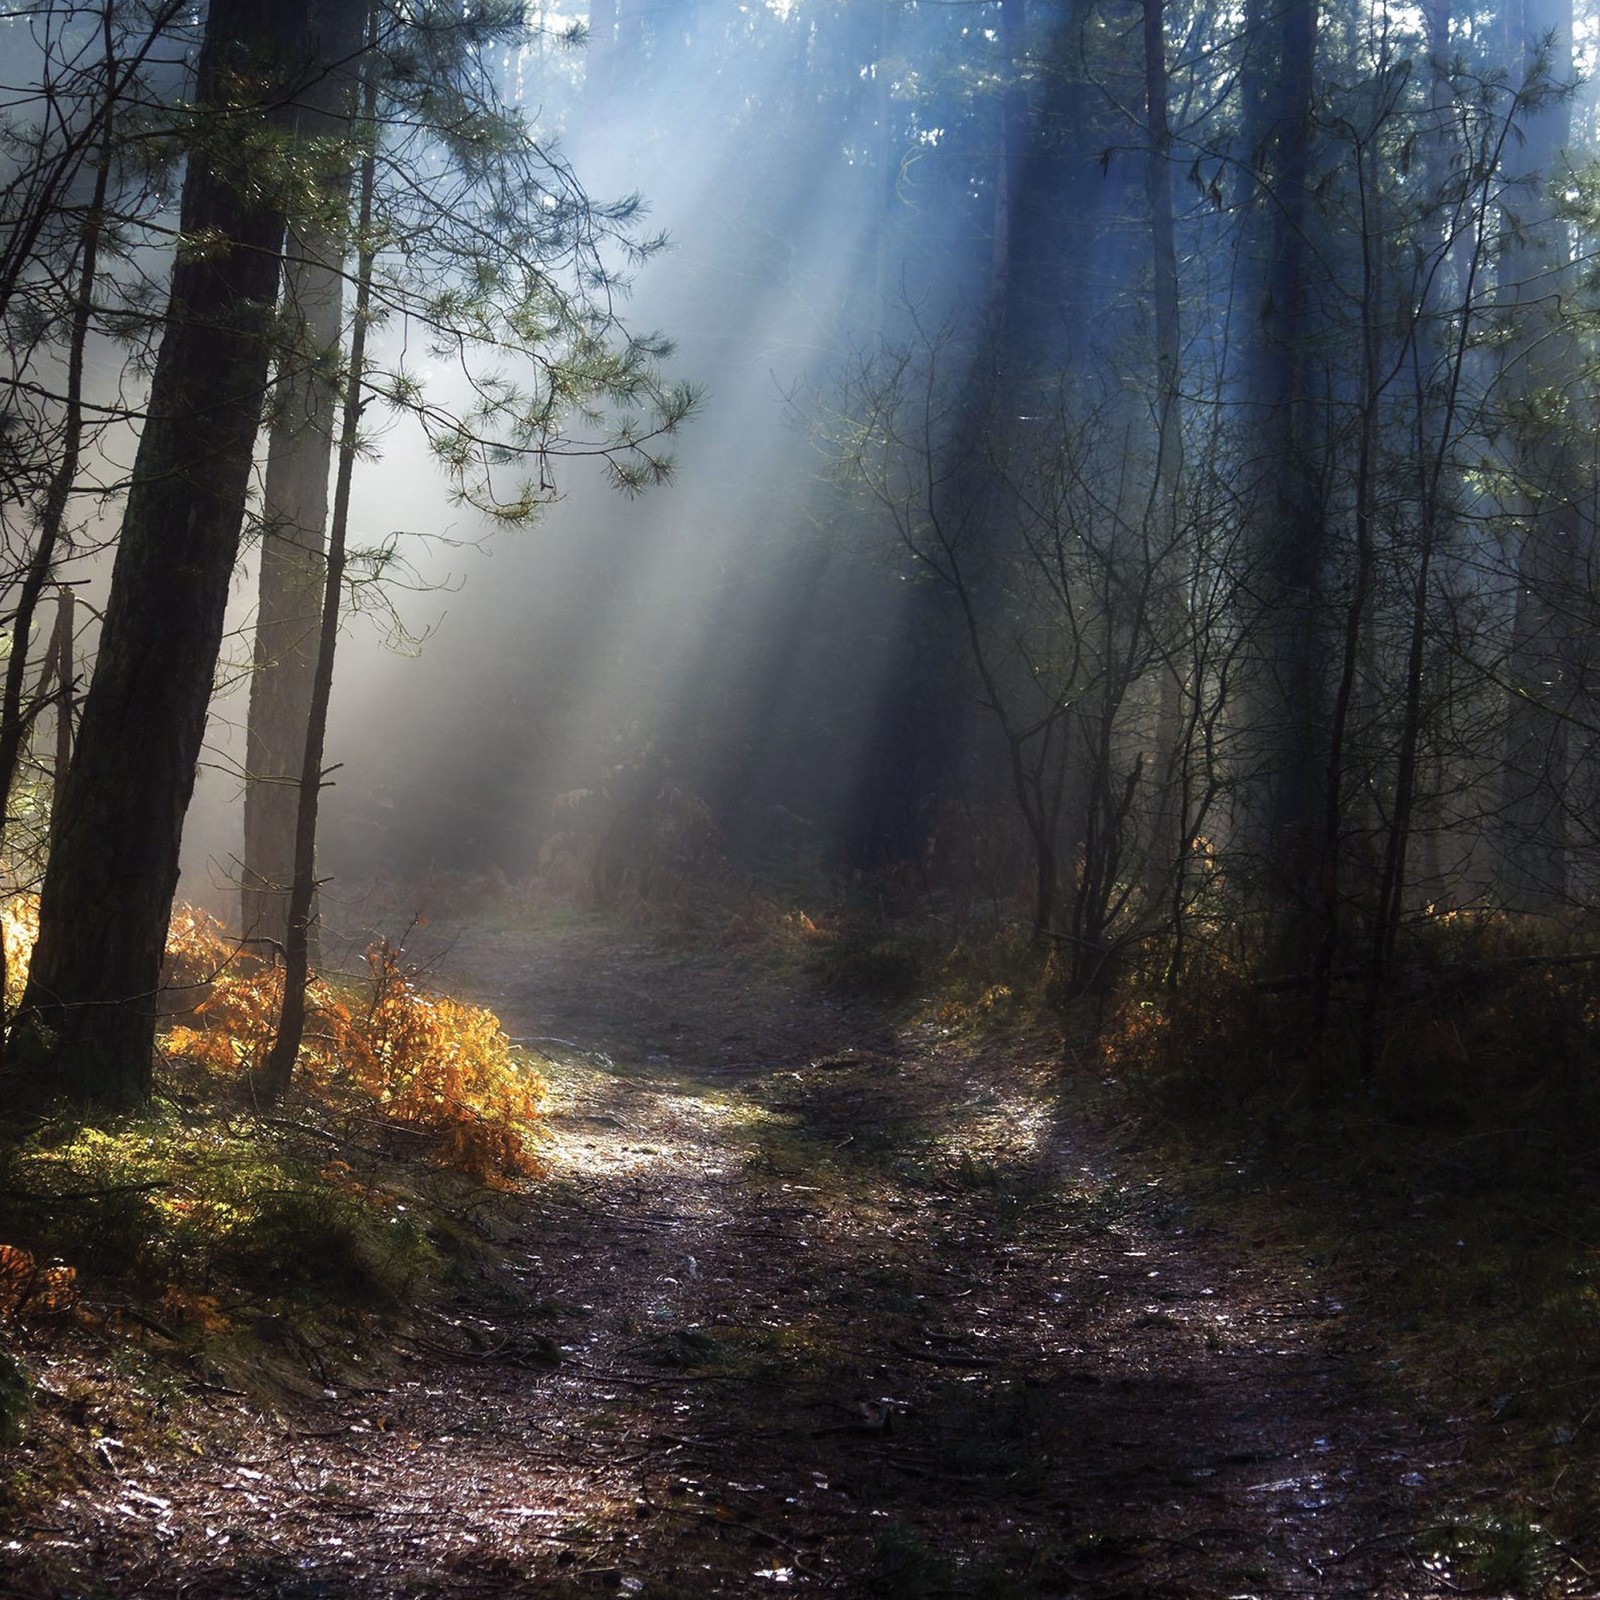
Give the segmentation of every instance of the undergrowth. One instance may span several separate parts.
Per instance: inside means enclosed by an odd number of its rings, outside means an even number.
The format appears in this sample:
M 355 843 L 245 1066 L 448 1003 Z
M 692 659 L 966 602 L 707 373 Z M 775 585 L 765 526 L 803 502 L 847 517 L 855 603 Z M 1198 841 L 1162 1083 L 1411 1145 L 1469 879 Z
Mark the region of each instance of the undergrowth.
M 811 982 L 827 992 L 888 1007 L 952 1033 L 1036 1019 L 1051 1007 L 1058 981 L 1051 958 L 1033 949 L 1019 927 L 1004 923 L 965 924 L 938 919 L 888 915 L 871 906 L 846 902 L 828 909 L 790 912 L 780 930 L 794 952 L 797 968 Z
M 484 1189 L 507 1188 L 539 1171 L 541 1078 L 517 1057 L 492 1013 L 424 991 L 405 970 L 401 951 L 386 942 L 375 946 L 361 978 L 317 978 L 311 989 L 311 1020 L 289 1098 L 269 1113 L 250 1096 L 251 1074 L 271 1044 L 283 982 L 281 970 L 241 955 L 211 918 L 186 909 L 175 917 L 168 944 L 167 993 L 185 998 L 188 1009 L 169 1018 L 159 1040 L 155 1098 L 141 1113 L 94 1125 L 58 1118 L 0 1148 L 0 1331 L 69 1322 L 165 1340 L 184 1351 L 255 1328 L 404 1312 L 463 1245 L 452 1215 Z M 11 994 L 31 940 L 31 906 L 18 900 L 0 920 Z M 0 1436 L 17 1412 L 0 1371 Z
M 1333 1021 L 1318 1043 L 1306 994 L 1266 992 L 1221 962 L 1194 971 L 1176 992 L 1128 986 L 1096 1045 L 1107 1114 L 1188 1172 L 1191 1186 L 1259 1245 L 1316 1270 L 1360 1308 L 1383 1341 L 1373 1367 L 1426 1418 L 1473 1416 L 1494 1424 L 1502 1445 L 1486 1468 L 1510 1503 L 1575 1529 L 1589 1517 L 1588 1490 L 1600 1449 L 1600 964 L 1569 946 L 1552 949 L 1546 930 L 1502 916 L 1456 914 L 1435 919 L 1414 934 L 1385 1003 L 1376 1070 L 1361 1074 L 1353 1025 L 1361 995 L 1335 991 Z
M 534 1141 L 544 1084 L 537 1074 L 518 1064 L 497 1018 L 487 1010 L 424 992 L 405 971 L 401 951 L 385 939 L 368 951 L 366 980 L 313 979 L 309 993 L 309 1022 L 296 1069 L 301 1088 L 331 1106 L 362 1107 L 426 1136 L 430 1158 L 477 1181 L 495 1185 L 538 1174 Z M 271 1046 L 282 996 L 283 970 L 234 957 L 219 925 L 203 914 L 186 909 L 175 922 L 168 957 L 177 973 L 212 974 L 190 1016 L 169 1028 L 162 1045 L 169 1060 L 201 1068 L 219 1083 L 246 1082 Z

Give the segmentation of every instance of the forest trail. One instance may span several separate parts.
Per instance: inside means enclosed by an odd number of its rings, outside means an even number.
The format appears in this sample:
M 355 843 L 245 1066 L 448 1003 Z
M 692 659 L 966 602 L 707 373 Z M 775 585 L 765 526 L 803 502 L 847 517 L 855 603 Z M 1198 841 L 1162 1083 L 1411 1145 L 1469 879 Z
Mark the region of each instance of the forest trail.
M 551 1057 L 551 1173 L 494 1214 L 499 1249 L 455 1304 L 370 1377 L 272 1407 L 224 1393 L 202 1395 L 162 1449 L 106 1448 L 103 1474 L 24 1532 L 27 1585 L 0 1593 L 373 1600 L 531 1595 L 752 1596 L 804 1591 L 866 1597 L 1415 1596 L 1452 1591 L 1419 1542 L 1452 1469 L 1450 1435 L 1388 1413 L 1375 1397 L 1359 1330 L 1311 1271 L 1288 1277 L 1197 1222 L 1160 1182 L 1074 1124 L 1055 1099 L 1057 1052 L 1044 1038 L 987 1051 L 952 1041 L 933 1024 L 904 1032 L 777 972 L 583 924 L 553 939 L 508 929 L 459 929 L 439 962 L 441 983 L 496 1006 L 509 1030 Z

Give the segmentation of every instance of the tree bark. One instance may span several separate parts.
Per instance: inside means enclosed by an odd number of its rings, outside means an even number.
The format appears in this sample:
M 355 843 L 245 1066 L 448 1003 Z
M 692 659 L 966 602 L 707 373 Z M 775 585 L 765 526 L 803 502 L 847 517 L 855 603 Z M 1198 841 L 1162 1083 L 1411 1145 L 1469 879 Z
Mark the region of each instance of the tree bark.
M 1175 565 L 1179 549 L 1179 486 L 1184 465 L 1179 379 L 1180 359 L 1179 282 L 1172 186 L 1168 75 L 1163 0 L 1142 0 L 1147 151 L 1146 193 L 1149 215 L 1154 326 L 1154 384 L 1155 462 L 1145 533 L 1146 554 L 1156 581 L 1156 628 L 1165 646 L 1158 670 L 1155 753 L 1149 774 L 1153 789 L 1144 879 L 1146 903 L 1151 910 L 1181 906 L 1184 900 L 1185 852 L 1182 841 L 1185 798 L 1179 779 L 1184 765 L 1179 747 L 1185 733 L 1184 701 L 1190 689 L 1180 664 L 1180 640 L 1187 631 L 1180 600 L 1181 587 Z
M 1259 861 L 1266 909 L 1276 922 L 1276 957 L 1288 970 L 1303 970 L 1318 942 L 1320 844 L 1323 831 L 1328 714 L 1324 598 L 1328 514 L 1315 464 L 1321 419 L 1313 395 L 1309 166 L 1318 0 L 1287 0 L 1256 44 L 1244 85 L 1247 154 L 1260 165 L 1245 247 L 1257 256 L 1247 296 L 1254 319 L 1245 340 L 1244 411 L 1253 448 L 1248 587 L 1254 594 L 1254 614 L 1245 619 L 1254 644 L 1247 721 L 1255 745 L 1253 779 L 1246 787 L 1246 839 Z
M 325 775 L 323 762 L 342 597 L 352 476 L 358 443 L 374 259 L 371 237 L 376 158 L 370 143 L 362 163 L 355 310 L 344 401 L 333 519 L 328 535 L 318 635 L 296 786 L 292 870 L 286 913 L 284 952 L 284 995 L 275 1039 L 258 1078 L 258 1088 L 268 1101 L 279 1099 L 289 1085 L 304 1031 L 315 922 L 315 845 L 320 795 Z M 370 140 L 377 98 L 375 79 L 369 78 L 364 95 L 363 119 Z
M 1520 216 L 1509 225 L 1501 263 L 1502 305 L 1514 334 L 1502 380 L 1515 415 L 1510 464 L 1515 485 L 1512 507 L 1522 528 L 1516 571 L 1500 818 L 1499 886 L 1502 899 L 1513 910 L 1548 912 L 1564 903 L 1567 887 L 1565 795 L 1571 761 L 1569 716 L 1579 689 L 1571 598 L 1586 588 L 1588 539 L 1579 498 L 1586 491 L 1566 435 L 1574 425 L 1563 413 L 1580 365 L 1570 320 L 1562 318 L 1562 303 L 1574 286 L 1565 224 L 1554 215 L 1550 191 L 1571 136 L 1572 0 L 1510 0 L 1505 12 L 1509 50 L 1521 56 L 1527 98 L 1510 206 Z
M 50 834 L 54 832 L 64 778 L 70 764 L 74 732 L 75 645 L 75 596 L 71 585 L 64 585 L 59 592 L 56 619 L 49 651 L 56 678 L 54 698 L 55 710 L 55 755 L 50 811 Z
M 323 585 L 330 478 L 338 397 L 345 261 L 353 171 L 350 161 L 333 153 L 321 214 L 289 230 L 282 318 L 291 328 L 292 347 L 281 360 L 265 478 L 254 655 L 248 712 L 240 925 L 244 941 L 264 949 L 282 949 L 288 929 L 288 903 L 294 874 L 298 782 L 311 703 Z M 326 0 L 322 49 L 332 68 L 309 87 L 299 113 L 300 132 L 320 139 L 347 140 L 354 109 L 355 78 L 350 66 L 361 52 L 367 0 Z
M 200 135 L 189 157 L 165 328 L 124 515 L 97 660 L 84 705 L 76 752 L 62 787 L 57 827 L 41 897 L 39 938 L 5 1066 L 7 1101 L 22 1111 L 63 1098 L 106 1105 L 135 1103 L 148 1093 L 161 961 L 177 878 L 182 821 L 191 797 L 267 379 L 284 232 L 284 212 L 260 169 L 259 131 L 292 98 L 294 68 L 306 62 L 309 0 L 213 0 L 196 74 Z

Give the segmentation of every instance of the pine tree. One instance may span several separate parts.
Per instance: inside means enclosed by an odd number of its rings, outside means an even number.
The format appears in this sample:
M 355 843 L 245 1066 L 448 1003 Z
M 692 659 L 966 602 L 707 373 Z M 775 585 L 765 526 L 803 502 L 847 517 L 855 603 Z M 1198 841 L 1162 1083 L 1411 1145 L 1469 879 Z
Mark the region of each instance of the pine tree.
M 193 786 L 268 375 L 284 233 L 287 123 L 298 94 L 319 69 L 313 45 L 323 10 L 305 0 L 213 0 L 197 68 L 194 122 L 164 331 L 125 511 L 95 669 L 86 698 L 75 757 L 61 787 L 55 835 L 41 897 L 39 938 L 5 1063 L 10 1098 L 26 1106 L 61 1097 L 117 1105 L 147 1093 L 165 933 L 177 881 L 179 838 Z

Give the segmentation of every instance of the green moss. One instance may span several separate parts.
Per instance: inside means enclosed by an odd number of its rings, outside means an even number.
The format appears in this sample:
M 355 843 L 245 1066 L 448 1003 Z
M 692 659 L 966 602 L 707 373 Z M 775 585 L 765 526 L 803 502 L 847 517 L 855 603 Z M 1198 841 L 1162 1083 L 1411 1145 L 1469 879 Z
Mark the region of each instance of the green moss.
M 400 1306 L 435 1269 L 439 1256 L 416 1212 L 393 1187 L 400 1169 L 358 1177 L 345 1162 L 330 1158 L 334 1133 L 308 1125 L 280 1127 L 216 1116 L 156 1111 L 109 1127 L 53 1126 L 8 1152 L 0 1185 L 0 1241 L 71 1269 L 84 1292 L 160 1307 L 162 1323 L 177 1327 L 203 1303 L 202 1325 L 246 1307 L 251 1319 L 280 1304 L 335 1310 L 390 1310 Z

